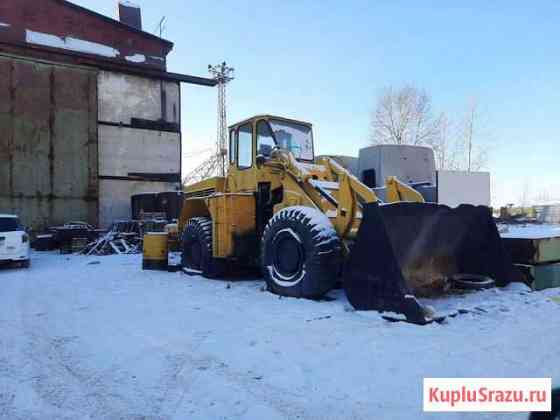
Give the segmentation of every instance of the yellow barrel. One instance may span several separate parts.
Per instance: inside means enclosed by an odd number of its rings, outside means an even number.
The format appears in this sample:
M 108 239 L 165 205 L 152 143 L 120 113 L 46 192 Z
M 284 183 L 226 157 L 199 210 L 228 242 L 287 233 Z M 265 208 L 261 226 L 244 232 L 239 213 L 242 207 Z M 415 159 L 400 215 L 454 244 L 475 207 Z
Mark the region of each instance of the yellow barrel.
M 168 234 L 165 232 L 154 232 L 145 234 L 143 240 L 143 258 L 142 269 L 147 270 L 167 270 L 168 262 Z

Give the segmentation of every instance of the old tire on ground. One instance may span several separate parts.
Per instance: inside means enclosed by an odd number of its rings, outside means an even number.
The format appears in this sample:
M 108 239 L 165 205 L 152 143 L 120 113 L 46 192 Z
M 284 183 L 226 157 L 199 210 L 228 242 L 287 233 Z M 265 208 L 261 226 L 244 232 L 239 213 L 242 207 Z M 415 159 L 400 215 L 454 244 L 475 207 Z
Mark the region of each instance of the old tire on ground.
M 317 299 L 321 297 L 335 286 L 340 271 L 341 257 L 341 244 L 338 236 L 328 217 L 318 210 L 312 208 L 300 206 L 293 206 L 281 210 L 268 222 L 263 235 L 261 246 L 262 268 L 268 288 L 273 293 L 283 296 Z
M 189 220 L 184 230 L 182 238 L 182 266 L 189 271 L 201 274 L 206 277 L 213 278 L 218 277 L 224 274 L 223 262 L 212 257 L 212 220 L 207 217 L 196 217 Z
M 451 284 L 454 288 L 466 290 L 480 290 L 485 289 L 492 288 L 496 286 L 496 282 L 491 278 L 487 276 L 472 274 L 463 274 L 463 273 L 451 275 L 449 280 Z

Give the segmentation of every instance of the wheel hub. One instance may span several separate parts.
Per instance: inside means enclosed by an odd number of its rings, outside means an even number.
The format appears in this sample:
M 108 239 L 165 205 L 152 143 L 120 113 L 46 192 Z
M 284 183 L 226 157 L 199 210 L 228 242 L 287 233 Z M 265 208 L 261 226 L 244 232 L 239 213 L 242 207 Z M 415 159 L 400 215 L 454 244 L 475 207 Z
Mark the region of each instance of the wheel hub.
M 303 268 L 305 256 L 305 252 L 301 242 L 294 232 L 286 230 L 282 230 L 276 234 L 273 243 L 273 265 L 276 272 L 285 280 L 297 277 Z

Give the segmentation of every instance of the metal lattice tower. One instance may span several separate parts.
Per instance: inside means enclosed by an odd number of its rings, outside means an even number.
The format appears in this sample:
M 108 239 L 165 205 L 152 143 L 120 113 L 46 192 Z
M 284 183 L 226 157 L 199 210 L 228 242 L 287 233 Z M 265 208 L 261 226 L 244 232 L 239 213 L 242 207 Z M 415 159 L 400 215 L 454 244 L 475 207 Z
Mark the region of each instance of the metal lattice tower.
M 227 116 L 226 85 L 234 79 L 234 68 L 226 66 L 226 61 L 222 63 L 214 66 L 210 65 L 208 67 L 209 72 L 217 82 L 218 92 L 218 110 L 217 133 L 216 148 L 217 164 L 217 175 L 224 176 L 226 171 L 228 135 L 227 128 Z
M 216 152 L 192 171 L 186 175 L 182 182 L 185 186 L 215 176 L 225 176 L 226 171 L 228 135 L 227 128 L 227 115 L 226 86 L 230 81 L 234 79 L 233 75 L 234 69 L 224 62 L 215 66 L 209 65 L 207 69 L 217 83 L 218 91 L 218 113 L 216 143 Z

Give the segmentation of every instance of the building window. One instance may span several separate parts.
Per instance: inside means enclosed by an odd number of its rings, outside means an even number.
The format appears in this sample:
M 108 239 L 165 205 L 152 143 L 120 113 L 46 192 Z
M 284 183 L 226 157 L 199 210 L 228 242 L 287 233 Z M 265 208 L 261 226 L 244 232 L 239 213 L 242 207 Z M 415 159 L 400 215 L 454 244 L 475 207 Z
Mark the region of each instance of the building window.
M 241 169 L 248 168 L 252 166 L 253 151 L 252 134 L 252 126 L 250 123 L 240 127 L 238 131 L 237 140 L 237 151 L 238 167 Z

